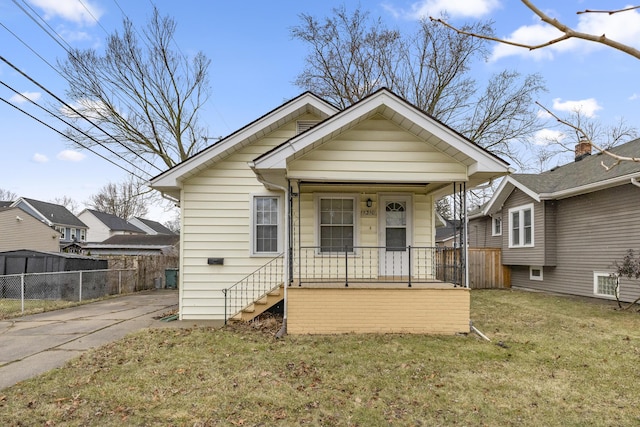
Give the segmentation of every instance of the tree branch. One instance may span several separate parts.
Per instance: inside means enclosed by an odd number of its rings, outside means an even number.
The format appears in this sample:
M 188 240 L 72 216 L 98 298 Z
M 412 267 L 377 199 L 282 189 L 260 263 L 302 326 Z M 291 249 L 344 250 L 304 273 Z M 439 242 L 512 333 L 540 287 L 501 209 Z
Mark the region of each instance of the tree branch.
M 544 22 L 552 26 L 565 34 L 559 37 L 538 45 L 529 45 L 505 40 L 490 36 L 468 32 L 457 28 L 443 21 L 443 20 L 430 17 L 431 20 L 442 24 L 458 33 L 474 37 L 532 50 L 540 49 L 571 38 L 575 38 L 602 44 L 623 52 L 640 60 L 640 50 L 636 49 L 629 45 L 607 38 L 605 34 L 599 35 L 595 35 L 576 31 L 556 19 L 550 17 L 540 10 L 529 0 L 521 0 L 525 5 L 539 17 Z M 623 9 L 610 11 L 587 11 L 577 13 L 607 13 L 611 15 L 616 13 L 623 12 L 640 8 L 640 6 L 634 6 Z
M 560 118 L 536 100 L 536 104 L 554 118 L 560 123 L 573 129 L 581 135 L 582 139 L 590 144 L 590 146 L 599 152 L 608 156 L 616 161 L 610 165 L 606 165 L 604 161 L 601 162 L 602 167 L 607 171 L 611 170 L 622 162 L 627 161 L 636 162 L 640 162 L 640 157 L 628 157 L 615 154 L 597 145 L 591 141 L 587 133 L 580 127 Z

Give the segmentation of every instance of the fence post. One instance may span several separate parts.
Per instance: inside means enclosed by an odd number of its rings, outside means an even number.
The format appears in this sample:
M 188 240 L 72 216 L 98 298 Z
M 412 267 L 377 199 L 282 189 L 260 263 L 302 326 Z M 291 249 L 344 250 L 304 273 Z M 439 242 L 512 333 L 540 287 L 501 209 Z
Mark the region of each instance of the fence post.
M 348 287 L 348 248 L 349 247 L 345 246 L 345 287 Z
M 123 292 L 121 290 L 122 274 L 122 270 L 118 270 L 118 293 L 119 295 Z
M 24 273 L 22 273 L 21 276 L 21 313 L 24 314 L 25 292 L 25 286 Z
M 81 303 L 82 299 L 82 271 L 79 271 L 79 300 Z

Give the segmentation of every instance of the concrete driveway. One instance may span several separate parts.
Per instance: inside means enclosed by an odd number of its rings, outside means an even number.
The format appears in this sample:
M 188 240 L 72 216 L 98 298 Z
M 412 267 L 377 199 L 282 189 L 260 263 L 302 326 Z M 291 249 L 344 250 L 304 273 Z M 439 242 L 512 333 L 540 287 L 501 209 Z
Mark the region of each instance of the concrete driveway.
M 66 361 L 79 355 L 86 350 L 120 339 L 131 332 L 150 327 L 193 327 L 195 322 L 185 321 L 162 322 L 157 318 L 177 308 L 178 304 L 178 291 L 162 289 L 131 294 L 75 307 L 0 321 L 0 390 L 47 371 L 64 365 Z M 220 322 L 199 322 L 208 326 L 219 326 Z

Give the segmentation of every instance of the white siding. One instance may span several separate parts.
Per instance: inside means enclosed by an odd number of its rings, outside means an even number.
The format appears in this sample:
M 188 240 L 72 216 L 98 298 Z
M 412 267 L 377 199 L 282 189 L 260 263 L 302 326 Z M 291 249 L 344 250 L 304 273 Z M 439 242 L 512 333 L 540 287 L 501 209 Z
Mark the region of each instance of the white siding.
M 257 179 L 246 163 L 294 136 L 296 131 L 296 122 L 292 121 L 234 154 L 215 166 L 185 181 L 181 199 L 181 247 L 182 253 L 180 271 L 180 313 L 182 319 L 222 319 L 224 315 L 224 295 L 222 290 L 233 285 L 267 262 L 272 257 L 250 256 L 250 212 L 251 194 L 270 194 Z M 224 258 L 224 265 L 207 265 L 207 258 Z M 305 115 L 298 120 L 313 120 L 318 118 L 312 115 Z M 284 233 L 284 226 L 279 231 Z
M 111 237 L 110 229 L 101 221 L 96 218 L 92 213 L 86 211 L 78 215 L 78 219 L 88 226 L 86 237 L 86 242 L 101 242 Z
M 291 162 L 288 168 L 289 176 L 304 179 L 339 181 L 351 181 L 355 180 L 377 182 L 446 182 L 467 180 L 467 168 L 451 157 L 435 149 L 429 144 L 391 122 L 381 116 L 376 116 L 341 134 L 333 140 Z

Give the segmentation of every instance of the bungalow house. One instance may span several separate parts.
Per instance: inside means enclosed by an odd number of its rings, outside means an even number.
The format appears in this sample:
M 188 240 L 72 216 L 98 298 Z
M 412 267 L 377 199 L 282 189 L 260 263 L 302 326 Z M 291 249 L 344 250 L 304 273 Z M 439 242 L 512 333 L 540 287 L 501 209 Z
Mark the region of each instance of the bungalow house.
M 448 193 L 463 202 L 466 189 L 509 173 L 509 165 L 384 88 L 342 111 L 307 91 L 197 154 L 151 180 L 150 185 L 181 206 L 179 318 L 183 320 L 249 318 L 275 302 L 284 300 L 284 330 L 291 334 L 364 332 L 453 333 L 469 331 L 469 290 L 465 285 L 463 258 L 457 276 L 444 282 L 435 244 L 435 201 Z
M 89 227 L 86 240 L 90 242 L 101 242 L 113 236 L 120 235 L 142 235 L 147 234 L 142 230 L 126 220 L 115 215 L 106 213 L 91 209 L 84 209 L 77 217 Z
M 43 222 L 28 214 L 18 207 L 0 207 L 0 251 L 8 251 L 25 249 L 37 251 L 56 252 L 60 252 L 60 233 Z
M 59 245 L 59 249 L 65 247 L 74 242 L 86 242 L 87 226 L 64 206 L 52 203 L 44 202 L 27 198 L 21 197 L 11 204 L 12 207 L 18 207 L 33 217 L 47 225 L 54 228 L 60 233 Z
M 575 161 L 540 174 L 513 174 L 503 179 L 490 201 L 475 213 L 469 216 L 468 239 L 470 247 L 488 247 L 501 248 L 503 265 L 511 266 L 511 286 L 538 290 L 609 299 L 615 298 L 616 280 L 610 276 L 615 271 L 614 262 L 621 261 L 628 249 L 640 252 L 640 222 L 637 215 L 640 210 L 640 163 L 628 161 L 623 162 L 607 171 L 602 164 L 612 165 L 615 160 L 604 154 L 591 154 L 590 144 L 581 143 L 576 146 Z M 621 278 L 619 293 L 621 301 L 632 301 L 640 295 L 640 287 L 638 282 Z M 610 150 L 614 154 L 625 157 L 637 157 L 640 152 L 640 138 Z

